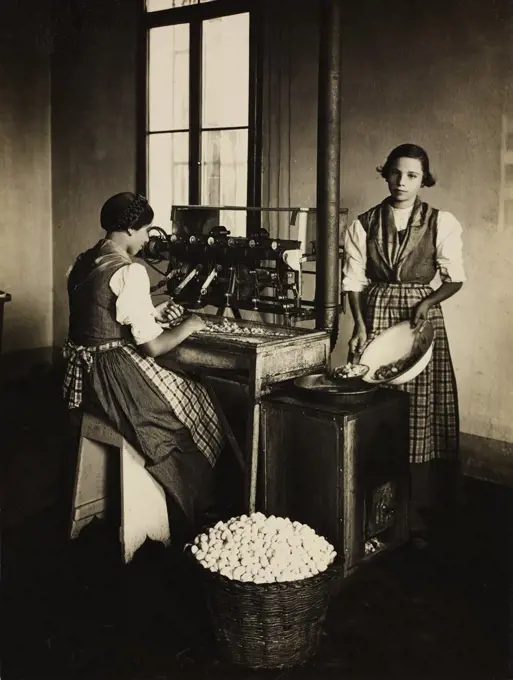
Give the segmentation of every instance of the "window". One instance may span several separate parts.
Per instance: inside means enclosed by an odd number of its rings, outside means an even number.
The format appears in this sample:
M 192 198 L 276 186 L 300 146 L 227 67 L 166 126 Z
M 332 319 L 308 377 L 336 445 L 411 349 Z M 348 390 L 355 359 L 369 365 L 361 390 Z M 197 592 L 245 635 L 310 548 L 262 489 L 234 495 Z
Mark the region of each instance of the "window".
M 150 12 L 163 10 L 187 6 L 196 5 L 201 3 L 210 2 L 214 0 L 146 0 L 146 11 Z
M 257 63 L 259 58 L 255 36 L 256 21 L 243 1 L 223 0 L 146 0 L 146 20 L 144 141 L 139 180 L 141 190 L 146 192 L 155 212 L 155 224 L 168 229 L 172 205 L 196 205 L 233 206 L 260 205 L 260 159 L 259 88 Z M 223 211 L 222 222 L 234 235 L 246 234 L 246 216 L 244 211 Z

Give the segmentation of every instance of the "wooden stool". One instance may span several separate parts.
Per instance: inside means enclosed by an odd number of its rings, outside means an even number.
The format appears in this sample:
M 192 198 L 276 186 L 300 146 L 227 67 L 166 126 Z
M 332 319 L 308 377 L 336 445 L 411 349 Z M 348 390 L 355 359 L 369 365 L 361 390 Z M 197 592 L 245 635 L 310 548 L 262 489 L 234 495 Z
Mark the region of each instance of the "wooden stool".
M 72 505 L 71 529 L 70 534 L 72 539 L 77 537 L 82 529 L 95 517 L 105 517 L 108 498 L 107 474 L 108 458 L 113 455 L 112 448 L 118 449 L 120 456 L 121 517 L 120 538 L 124 563 L 128 563 L 147 537 L 168 545 L 170 541 L 170 528 L 165 494 L 162 488 L 145 469 L 144 459 L 109 423 L 87 413 L 83 413 Z

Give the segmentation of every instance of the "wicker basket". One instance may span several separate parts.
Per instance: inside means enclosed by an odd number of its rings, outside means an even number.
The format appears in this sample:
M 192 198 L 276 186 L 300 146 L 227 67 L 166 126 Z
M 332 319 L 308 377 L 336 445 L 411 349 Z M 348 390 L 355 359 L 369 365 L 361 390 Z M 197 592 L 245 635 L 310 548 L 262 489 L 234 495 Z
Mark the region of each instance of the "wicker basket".
M 262 584 L 232 580 L 204 568 L 191 556 L 196 564 L 205 593 L 207 606 L 211 616 L 215 636 L 220 646 L 222 654 L 232 663 L 250 668 L 283 668 L 295 666 L 306 662 L 318 651 L 322 630 L 334 584 L 342 575 L 343 560 L 338 558 L 326 571 L 312 577 L 297 581 Z

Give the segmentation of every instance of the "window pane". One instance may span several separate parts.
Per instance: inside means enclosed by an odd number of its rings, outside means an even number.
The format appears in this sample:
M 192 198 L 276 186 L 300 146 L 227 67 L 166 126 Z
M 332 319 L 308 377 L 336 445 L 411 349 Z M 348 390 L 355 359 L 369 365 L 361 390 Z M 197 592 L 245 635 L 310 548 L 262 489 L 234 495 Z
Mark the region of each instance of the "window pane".
M 242 126 L 248 126 L 249 46 L 249 14 L 246 13 L 203 21 L 203 99 L 202 128 Z
M 222 205 L 243 206 L 247 205 L 247 156 L 248 130 L 227 130 L 211 131 L 202 133 L 202 181 L 201 192 L 203 205 L 224 206 Z M 244 211 L 238 212 L 227 212 L 221 216 L 229 223 L 223 223 L 233 234 L 240 236 L 245 234 L 246 226 L 246 216 Z
M 199 0 L 146 0 L 146 11 L 150 12 L 191 5 L 198 4 Z
M 187 129 L 189 124 L 189 26 L 184 24 L 151 29 L 149 35 L 149 131 L 161 130 Z
M 148 198 L 155 213 L 154 224 L 169 231 L 170 225 L 171 208 L 173 204 L 188 204 L 189 162 L 188 133 L 164 133 L 150 135 L 148 149 L 148 169 L 149 175 L 148 180 L 149 194 Z

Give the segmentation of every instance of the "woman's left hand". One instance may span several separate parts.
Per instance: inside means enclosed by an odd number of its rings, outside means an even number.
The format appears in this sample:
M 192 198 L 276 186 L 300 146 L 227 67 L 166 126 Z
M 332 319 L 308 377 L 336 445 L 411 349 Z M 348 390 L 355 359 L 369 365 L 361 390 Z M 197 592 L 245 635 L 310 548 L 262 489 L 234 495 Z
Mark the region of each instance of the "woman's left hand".
M 411 328 L 416 328 L 420 326 L 427 320 L 428 316 L 431 306 L 431 302 L 426 299 L 424 299 L 415 307 L 412 314 L 411 323 Z
M 157 321 L 164 323 L 168 323 L 173 322 L 179 320 L 183 316 L 184 312 L 184 308 L 180 305 L 171 300 L 159 304 L 156 308 L 156 317 Z

